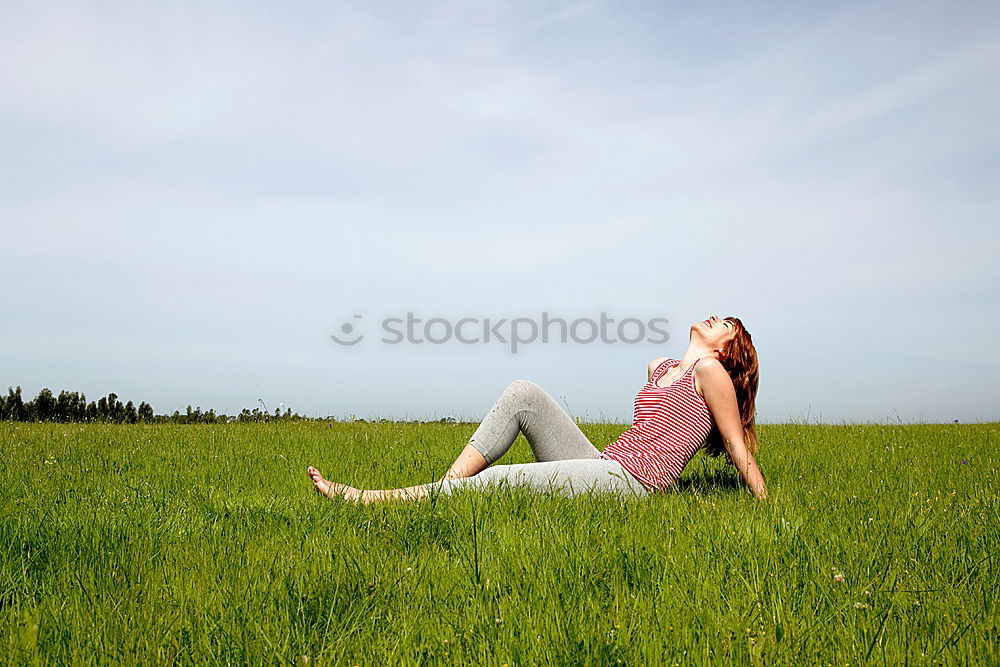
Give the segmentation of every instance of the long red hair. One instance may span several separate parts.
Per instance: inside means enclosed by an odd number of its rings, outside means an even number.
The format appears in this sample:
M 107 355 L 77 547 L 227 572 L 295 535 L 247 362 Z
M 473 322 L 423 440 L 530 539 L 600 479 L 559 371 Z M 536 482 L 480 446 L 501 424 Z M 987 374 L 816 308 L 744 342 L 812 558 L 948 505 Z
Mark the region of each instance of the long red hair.
M 729 341 L 717 357 L 728 373 L 734 385 L 740 416 L 743 428 L 745 445 L 752 455 L 756 455 L 759 443 L 755 427 L 755 403 L 759 381 L 759 370 L 757 353 L 753 345 L 751 335 L 737 317 L 726 317 L 725 320 L 734 324 L 735 337 Z M 726 452 L 725 445 L 721 434 L 713 421 L 712 429 L 708 437 L 705 449 L 710 456 L 717 457 Z

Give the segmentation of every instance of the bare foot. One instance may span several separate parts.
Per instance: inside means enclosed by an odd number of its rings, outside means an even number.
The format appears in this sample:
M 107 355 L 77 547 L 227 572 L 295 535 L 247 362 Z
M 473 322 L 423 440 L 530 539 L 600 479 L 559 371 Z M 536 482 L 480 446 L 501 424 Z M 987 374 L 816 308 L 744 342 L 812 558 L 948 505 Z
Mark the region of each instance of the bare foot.
M 362 492 L 358 489 L 344 484 L 333 483 L 325 479 L 316 467 L 308 466 L 307 472 L 317 491 L 331 500 L 338 498 L 342 498 L 346 501 L 354 502 L 356 503 L 360 500 Z
M 307 473 L 319 493 L 325 496 L 329 497 L 330 485 L 329 481 L 323 478 L 319 470 L 314 467 L 310 466 L 307 469 Z

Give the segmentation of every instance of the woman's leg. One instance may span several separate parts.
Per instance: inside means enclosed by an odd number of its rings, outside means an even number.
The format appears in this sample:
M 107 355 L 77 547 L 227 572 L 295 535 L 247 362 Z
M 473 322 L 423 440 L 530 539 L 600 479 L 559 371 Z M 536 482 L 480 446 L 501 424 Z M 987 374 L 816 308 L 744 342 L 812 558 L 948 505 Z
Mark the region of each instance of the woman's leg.
M 489 487 L 522 486 L 536 492 L 557 491 L 566 496 L 573 496 L 590 492 L 645 496 L 649 493 L 648 489 L 616 461 L 601 459 L 566 459 L 554 461 L 536 463 L 492 466 L 475 477 L 437 482 L 426 485 L 429 494 L 450 494 L 453 490 L 462 488 L 485 489 Z
M 512 382 L 496 401 L 473 435 L 468 444 L 439 483 L 457 479 L 469 478 L 478 474 L 507 452 L 519 434 L 523 432 L 538 462 L 587 459 L 600 460 L 600 453 L 582 432 L 570 416 L 537 384 L 523 379 Z M 386 499 L 422 499 L 428 497 L 427 489 L 422 485 L 402 489 L 361 491 L 349 486 L 328 482 L 315 468 L 309 467 L 309 474 L 318 491 L 328 497 L 342 498 L 356 502 L 378 501 Z
M 596 459 L 600 453 L 571 418 L 548 393 L 535 383 L 521 379 L 510 384 L 494 404 L 473 435 L 468 444 L 441 481 L 474 476 L 506 453 L 520 433 L 524 433 L 538 462 L 544 462 L 571 459 Z
M 535 492 L 554 491 L 569 497 L 591 492 L 625 496 L 646 496 L 650 491 L 616 461 L 601 459 L 566 459 L 556 461 L 522 464 L 494 466 L 473 477 L 449 480 L 399 489 L 377 490 L 360 490 L 344 485 L 331 483 L 324 479 L 315 468 L 310 468 L 309 473 L 319 491 L 332 500 L 342 500 L 355 503 L 369 504 L 397 500 L 426 500 L 433 494 L 451 494 L 455 489 L 464 488 L 483 490 L 521 486 Z
M 343 484 L 327 481 L 316 468 L 309 466 L 307 471 L 317 491 L 331 500 L 335 501 L 340 500 L 350 502 L 368 504 L 393 500 L 421 500 L 429 498 L 427 485 L 419 485 L 405 488 L 382 490 L 362 490 Z
M 489 465 L 489 461 L 471 444 L 467 444 L 456 460 L 445 474 L 442 480 L 466 478 L 477 474 Z

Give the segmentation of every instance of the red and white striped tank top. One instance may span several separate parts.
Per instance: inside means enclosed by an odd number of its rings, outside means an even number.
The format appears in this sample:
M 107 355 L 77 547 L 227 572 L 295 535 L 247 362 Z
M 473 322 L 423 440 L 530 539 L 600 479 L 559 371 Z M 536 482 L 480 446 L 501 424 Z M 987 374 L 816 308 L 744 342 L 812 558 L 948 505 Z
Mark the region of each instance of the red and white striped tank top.
M 655 384 L 669 369 L 680 364 L 680 359 L 667 359 L 655 369 L 649 382 L 643 386 L 635 398 L 633 426 L 605 448 L 600 457 L 618 462 L 631 474 L 653 491 L 663 491 L 676 480 L 685 466 L 705 443 L 712 429 L 713 421 L 710 410 L 695 388 L 694 375 L 697 359 L 679 380 L 665 387 L 659 387 Z

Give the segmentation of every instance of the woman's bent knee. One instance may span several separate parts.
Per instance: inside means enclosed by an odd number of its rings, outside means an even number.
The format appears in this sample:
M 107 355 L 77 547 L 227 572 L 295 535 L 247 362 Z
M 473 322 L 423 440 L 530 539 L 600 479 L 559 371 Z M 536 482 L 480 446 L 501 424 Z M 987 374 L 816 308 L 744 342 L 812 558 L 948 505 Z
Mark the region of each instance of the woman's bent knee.
M 541 391 L 541 387 L 532 381 L 525 379 L 517 379 L 510 384 L 507 388 L 508 391 L 513 391 L 521 393 Z

